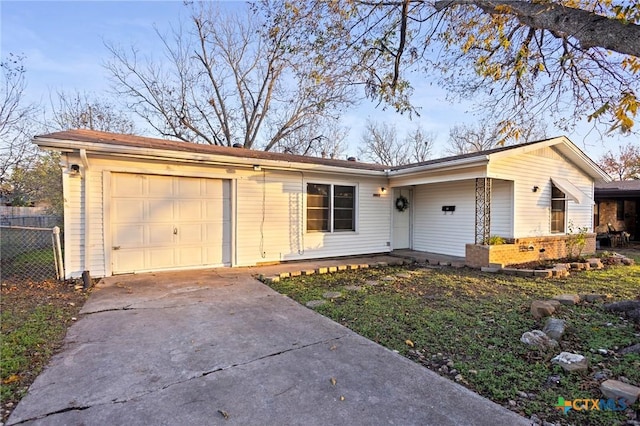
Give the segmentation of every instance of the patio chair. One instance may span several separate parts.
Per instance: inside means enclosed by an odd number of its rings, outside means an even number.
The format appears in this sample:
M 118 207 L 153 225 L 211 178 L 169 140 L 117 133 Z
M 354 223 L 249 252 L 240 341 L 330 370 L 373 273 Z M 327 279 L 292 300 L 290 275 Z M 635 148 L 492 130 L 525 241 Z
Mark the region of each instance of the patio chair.
M 608 231 L 611 243 L 611 247 L 615 247 L 619 245 L 627 246 L 629 244 L 630 234 L 624 231 L 619 231 L 614 228 L 611 223 L 607 223 Z

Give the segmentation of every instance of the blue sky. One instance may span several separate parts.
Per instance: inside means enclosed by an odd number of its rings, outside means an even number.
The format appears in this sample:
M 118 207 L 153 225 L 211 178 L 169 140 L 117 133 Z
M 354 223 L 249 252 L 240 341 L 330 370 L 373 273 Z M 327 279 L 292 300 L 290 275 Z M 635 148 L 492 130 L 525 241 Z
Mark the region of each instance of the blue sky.
M 154 31 L 154 25 L 162 30 L 188 14 L 180 1 L 141 1 L 129 2 L 107 1 L 11 1 L 1 0 L 0 5 L 0 53 L 3 58 L 10 52 L 24 55 L 28 86 L 26 96 L 27 100 L 49 106 L 49 95 L 58 90 L 88 92 L 100 94 L 109 90 L 108 74 L 101 65 L 109 58 L 103 40 L 127 46 L 134 44 L 143 51 L 162 52 Z M 425 131 L 437 133 L 436 145 L 433 154 L 437 157 L 444 153 L 449 128 L 457 123 L 473 123 L 476 119 L 466 112 L 466 106 L 444 102 L 445 93 L 422 76 L 416 76 L 412 84 L 416 87 L 413 103 L 421 109 L 421 116 L 412 121 L 389 110 L 385 111 L 366 100 L 360 108 L 351 110 L 343 116 L 342 124 L 350 128 L 348 155 L 356 155 L 358 143 L 367 118 L 396 124 L 400 134 L 412 129 L 418 121 Z M 632 140 L 618 136 L 602 138 L 597 132 L 589 132 L 586 125 L 566 135 L 596 161 L 608 148 L 617 151 L 617 146 Z M 224 6 L 230 8 L 244 8 L 243 2 L 225 2 Z M 551 128 L 547 130 L 550 137 L 563 133 Z

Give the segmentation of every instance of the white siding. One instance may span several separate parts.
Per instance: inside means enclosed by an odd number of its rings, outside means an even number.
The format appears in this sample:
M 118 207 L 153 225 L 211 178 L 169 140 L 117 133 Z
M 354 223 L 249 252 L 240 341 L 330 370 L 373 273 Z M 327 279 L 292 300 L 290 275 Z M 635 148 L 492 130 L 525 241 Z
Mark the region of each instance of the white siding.
M 68 277 L 79 277 L 84 269 L 97 277 L 111 274 L 111 246 L 109 206 L 110 194 L 109 172 L 139 173 L 224 179 L 232 182 L 232 199 L 233 266 L 240 266 L 266 262 L 373 253 L 390 251 L 390 191 L 379 197 L 372 196 L 380 193 L 380 187 L 388 187 L 388 181 L 384 176 L 379 178 L 343 176 L 335 174 L 314 174 L 264 169 L 260 171 L 239 167 L 186 164 L 170 164 L 149 160 L 128 160 L 120 158 L 89 156 L 89 170 L 86 175 L 89 192 L 89 231 L 87 241 L 90 262 L 85 266 L 85 230 L 83 178 L 65 176 L 65 258 Z M 349 185 L 356 186 L 356 232 L 307 233 L 305 228 L 305 195 L 307 182 Z M 69 155 L 69 163 L 82 163 L 77 156 Z
M 85 237 L 89 246 L 89 262 L 85 268 L 90 272 L 92 276 L 104 276 L 106 271 L 105 264 L 104 241 L 103 225 L 102 227 L 104 217 L 103 212 L 103 189 L 102 172 L 90 170 L 87 174 L 88 191 L 90 192 L 89 205 L 89 216 L 90 231 L 89 235 Z
M 509 238 L 513 237 L 513 182 L 496 179 L 492 179 L 491 205 L 490 208 L 490 234 Z
M 66 278 L 77 277 L 81 275 L 83 270 L 84 256 L 84 216 L 83 212 L 84 206 L 83 188 L 80 176 L 70 176 L 65 168 L 63 174 L 64 219 L 64 265 Z
M 465 256 L 465 244 L 474 242 L 475 214 L 475 180 L 464 181 L 417 186 L 414 190 L 414 205 L 413 248 L 416 250 L 458 256 Z M 446 205 L 455 205 L 455 213 L 444 213 L 441 207 Z
M 238 265 L 252 265 L 257 263 L 278 260 L 290 260 L 384 252 L 389 250 L 390 233 L 389 226 L 390 221 L 389 194 L 374 198 L 373 193 L 379 193 L 379 188 L 386 185 L 386 179 L 356 179 L 349 177 L 341 179 L 331 175 L 313 174 L 303 174 L 298 172 L 265 171 L 250 178 L 238 180 L 237 214 L 238 226 L 237 241 Z M 356 187 L 356 232 L 306 232 L 306 206 L 305 202 L 306 186 L 308 182 L 326 184 L 352 185 Z
M 558 177 L 567 179 L 586 194 L 593 198 L 593 184 L 591 179 L 567 159 L 558 153 L 556 149 L 549 147 L 523 154 L 511 156 L 495 161 L 490 162 L 488 175 L 492 177 L 514 181 L 514 237 L 539 236 L 550 235 L 550 211 L 551 177 Z M 578 204 L 572 201 L 567 201 L 567 223 L 572 222 L 575 227 L 585 227 L 592 230 L 592 212 L 593 206 L 589 204 Z M 540 187 L 536 193 L 531 189 L 535 186 Z

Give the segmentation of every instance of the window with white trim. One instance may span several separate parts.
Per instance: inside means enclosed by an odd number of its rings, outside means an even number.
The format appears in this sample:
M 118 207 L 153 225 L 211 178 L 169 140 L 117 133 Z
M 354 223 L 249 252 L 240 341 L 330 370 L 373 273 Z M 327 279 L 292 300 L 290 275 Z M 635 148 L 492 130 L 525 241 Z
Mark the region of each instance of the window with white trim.
M 355 186 L 311 183 L 307 183 L 307 232 L 330 232 L 355 231 Z
M 566 222 L 565 218 L 566 214 L 566 203 L 567 199 L 566 194 L 552 183 L 551 204 L 551 233 L 564 233 Z

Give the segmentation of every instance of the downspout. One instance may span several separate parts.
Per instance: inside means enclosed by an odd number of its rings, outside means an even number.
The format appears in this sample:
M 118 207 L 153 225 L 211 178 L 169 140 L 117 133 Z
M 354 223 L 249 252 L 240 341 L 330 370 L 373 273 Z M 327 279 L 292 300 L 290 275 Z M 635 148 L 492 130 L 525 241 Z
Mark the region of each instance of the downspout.
M 84 197 L 84 207 L 83 211 L 84 217 L 84 263 L 83 271 L 89 273 L 90 259 L 90 239 L 91 231 L 90 223 L 91 225 L 90 216 L 90 193 L 88 181 L 88 176 L 89 164 L 86 152 L 86 149 L 82 148 L 79 151 L 80 158 L 83 166 L 82 171 L 82 181 Z

